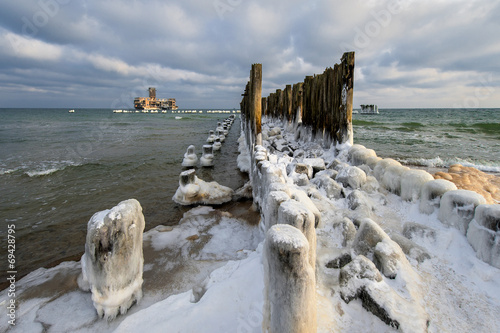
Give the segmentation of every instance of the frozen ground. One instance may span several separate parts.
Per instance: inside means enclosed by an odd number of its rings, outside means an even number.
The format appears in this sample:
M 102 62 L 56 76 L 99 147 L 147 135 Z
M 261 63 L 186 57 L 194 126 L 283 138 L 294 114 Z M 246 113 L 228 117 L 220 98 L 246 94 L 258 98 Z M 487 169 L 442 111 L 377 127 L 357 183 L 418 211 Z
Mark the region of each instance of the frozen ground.
M 97 318 L 89 293 L 81 292 L 75 283 L 81 267 L 78 262 L 66 262 L 54 268 L 37 270 L 17 283 L 17 298 L 18 304 L 16 326 L 8 328 L 5 310 L 7 299 L 7 291 L 0 292 L 1 312 L 0 331 L 23 332 L 261 332 L 262 310 L 264 305 L 262 251 L 264 235 L 257 224 L 250 224 L 247 220 L 258 220 L 256 213 L 249 219 L 247 211 L 250 207 L 248 203 L 238 203 L 231 209 L 224 210 L 201 206 L 187 212 L 177 227 L 158 227 L 144 234 L 144 296 L 139 304 L 132 306 L 127 314 L 109 322 Z M 423 248 L 430 258 L 418 261 L 407 254 L 408 262 L 414 274 L 406 280 L 382 278 L 384 283 L 406 298 L 404 281 L 410 281 L 421 293 L 420 306 L 424 309 L 428 320 L 427 332 L 500 332 L 500 270 L 480 261 L 465 237 L 459 230 L 444 225 L 438 220 L 437 211 L 430 215 L 420 214 L 418 202 L 408 202 L 385 190 L 371 188 L 363 192 L 370 207 L 370 217 L 392 238 L 401 237 L 405 223 L 416 223 L 428 227 L 427 232 L 414 233 L 411 240 Z M 343 240 L 329 221 L 340 217 L 354 215 L 346 198 L 328 197 L 324 191 L 319 190 L 320 199 L 315 201 L 320 207 L 322 222 L 317 230 L 317 304 L 318 332 L 398 332 L 363 307 L 359 298 L 347 303 L 341 298 L 338 283 L 339 269 L 325 267 L 325 262 L 335 257 L 344 249 Z M 309 143 L 296 143 L 291 136 L 284 134 L 279 144 L 282 148 L 286 142 L 303 146 L 304 150 L 330 161 L 333 157 L 331 151 L 324 151 Z M 298 174 L 289 179 L 291 187 L 300 181 Z M 344 185 L 345 195 L 353 191 Z M 281 160 L 278 151 L 272 160 Z M 401 327 L 399 331 L 412 331 Z

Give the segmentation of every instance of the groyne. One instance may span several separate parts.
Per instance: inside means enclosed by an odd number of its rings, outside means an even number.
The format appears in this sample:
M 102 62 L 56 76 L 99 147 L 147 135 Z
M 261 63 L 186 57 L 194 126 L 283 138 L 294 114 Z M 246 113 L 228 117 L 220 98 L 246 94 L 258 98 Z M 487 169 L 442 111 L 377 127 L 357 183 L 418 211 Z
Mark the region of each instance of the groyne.
M 285 332 L 279 327 L 287 327 L 286 332 L 315 332 L 319 309 L 315 304 L 320 301 L 310 290 L 327 288 L 339 292 L 341 299 L 346 303 L 359 298 L 364 308 L 390 326 L 405 331 L 426 331 L 430 324 L 430 316 L 424 307 L 424 292 L 421 287 L 422 282 L 409 260 L 420 263 L 432 257 L 424 248 L 411 241 L 416 237 L 434 237 L 431 229 L 415 223 L 404 223 L 401 232 L 388 233 L 380 227 L 382 206 L 386 204 L 388 195 L 396 194 L 404 201 L 418 203 L 421 214 L 431 214 L 437 211 L 441 223 L 457 229 L 467 238 L 479 258 L 493 266 L 498 267 L 499 239 L 500 205 L 488 205 L 482 196 L 472 191 L 458 190 L 453 183 L 443 180 L 436 180 L 427 171 L 411 169 L 390 158 L 381 159 L 373 150 L 353 143 L 351 118 L 352 112 L 352 77 L 354 70 L 354 54 L 347 53 L 342 58 L 342 62 L 320 75 L 308 77 L 301 83 L 290 85 L 266 98 L 261 98 L 262 76 L 262 65 L 254 64 L 241 102 L 242 116 L 242 134 L 240 145 L 242 167 L 249 173 L 255 203 L 261 212 L 262 227 L 267 234 L 263 261 L 265 274 L 265 312 L 263 332 Z M 299 313 L 308 320 L 306 325 L 296 325 L 285 313 Z M 405 298 L 398 296 L 401 291 L 387 281 L 395 279 L 402 282 Z M 337 249 L 326 245 L 331 238 L 341 239 Z M 333 231 L 334 235 L 323 236 L 325 228 Z M 338 276 L 333 282 L 329 276 L 334 270 Z M 340 202 L 347 205 L 347 209 L 339 207 Z

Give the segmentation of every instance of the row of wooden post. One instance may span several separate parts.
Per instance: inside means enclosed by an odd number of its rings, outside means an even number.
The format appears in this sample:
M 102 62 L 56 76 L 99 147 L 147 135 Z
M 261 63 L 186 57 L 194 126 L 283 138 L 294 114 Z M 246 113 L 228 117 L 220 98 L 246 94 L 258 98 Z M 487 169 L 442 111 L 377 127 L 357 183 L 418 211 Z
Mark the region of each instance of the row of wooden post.
M 250 80 L 247 85 L 241 105 L 241 109 L 244 119 L 254 137 L 253 143 L 258 139 L 261 132 L 261 118 L 264 116 L 282 119 L 295 124 L 300 123 L 310 129 L 313 138 L 323 140 L 328 143 L 343 143 L 347 141 L 352 142 L 352 116 L 354 69 L 354 52 L 347 52 L 342 55 L 341 64 L 335 64 L 333 68 L 327 68 L 324 73 L 312 76 L 306 76 L 304 82 L 300 82 L 293 85 L 287 85 L 284 90 L 280 89 L 266 97 L 261 98 L 262 80 L 262 64 L 256 64 L 252 65 Z

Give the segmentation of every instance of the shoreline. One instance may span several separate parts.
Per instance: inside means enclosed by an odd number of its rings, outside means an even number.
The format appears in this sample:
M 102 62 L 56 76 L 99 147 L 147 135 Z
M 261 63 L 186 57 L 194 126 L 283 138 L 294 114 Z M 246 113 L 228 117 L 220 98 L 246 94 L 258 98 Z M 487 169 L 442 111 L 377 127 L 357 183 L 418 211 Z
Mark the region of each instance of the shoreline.
M 76 281 L 81 270 L 78 255 L 73 262 L 64 261 L 52 268 L 43 270 L 20 283 L 19 300 L 22 307 L 25 302 L 38 302 L 33 311 L 46 314 L 48 308 L 56 309 L 69 300 L 89 317 L 81 328 L 104 331 L 126 330 L 137 325 L 153 325 L 143 319 L 157 312 L 173 311 L 170 315 L 163 317 L 153 316 L 164 325 L 182 325 L 192 314 L 215 304 L 221 323 L 226 321 L 225 307 L 217 308 L 223 304 L 234 302 L 232 293 L 227 293 L 220 297 L 209 291 L 215 286 L 234 283 L 233 276 L 238 276 L 238 272 L 252 263 L 251 269 L 247 269 L 247 279 L 261 279 L 262 249 L 254 245 L 245 247 L 246 237 L 259 234 L 261 212 L 254 210 L 254 200 L 242 201 L 233 201 L 213 207 L 195 205 L 187 207 L 180 222 L 173 226 L 157 226 L 144 233 L 144 271 L 143 300 L 130 308 L 127 314 L 119 316 L 111 322 L 98 319 L 90 301 L 91 294 L 79 291 Z M 335 326 L 339 332 L 347 331 L 367 325 L 378 328 L 386 327 L 368 312 L 358 313 L 359 309 L 342 301 L 336 291 L 334 295 L 319 298 L 318 304 L 331 306 L 331 302 L 344 313 L 342 319 L 329 318 L 329 322 L 317 322 L 324 328 L 329 325 Z M 375 221 L 382 222 L 381 227 L 398 233 L 405 222 L 411 222 L 412 214 L 399 211 L 413 204 L 402 201 L 398 196 L 382 191 L 372 193 L 375 197 L 382 196 L 387 203 L 373 210 L 380 216 Z M 210 243 L 206 227 L 213 228 L 229 220 L 237 228 L 230 231 L 238 234 L 236 243 L 232 242 L 234 234 L 227 234 L 219 242 L 218 249 L 236 245 L 234 257 L 220 257 L 220 253 L 214 257 L 202 255 Z M 444 284 L 437 282 L 426 265 L 419 265 L 410 257 L 411 267 L 430 278 L 424 282 L 431 285 L 436 283 L 440 296 L 453 297 L 454 302 L 462 298 L 462 293 L 453 294 L 455 289 L 460 292 L 467 290 L 468 282 L 452 279 L 452 289 L 439 289 Z M 321 245 L 318 249 L 318 265 L 323 271 L 326 261 L 341 250 L 335 248 L 336 238 L 325 234 L 330 230 L 321 225 L 317 232 Z M 259 297 L 238 299 L 247 311 L 253 311 L 251 307 L 263 302 L 260 290 L 263 286 L 259 282 L 252 287 L 237 284 L 238 288 L 243 288 L 247 295 L 256 295 Z M 439 251 L 436 257 L 431 257 L 433 267 L 438 266 L 440 274 L 445 274 L 448 267 Z M 348 200 L 344 198 L 334 202 L 339 212 L 332 214 L 356 214 L 339 203 Z M 456 237 L 453 229 L 431 224 L 436 233 L 452 233 Z M 433 318 L 432 326 L 449 328 L 446 319 Z M 329 269 L 323 272 L 319 281 L 323 284 L 332 282 Z M 443 173 L 447 169 L 412 166 L 412 168 Z M 453 311 L 454 306 L 450 304 L 438 311 L 439 316 Z M 331 215 L 325 205 L 321 210 L 325 224 Z M 216 329 L 205 315 L 198 320 L 212 329 Z M 484 316 L 487 320 L 487 325 L 491 325 L 490 312 L 497 308 L 496 302 Z M 474 260 L 474 264 L 493 272 L 486 264 Z M 435 250 L 438 244 L 425 243 L 421 245 Z M 69 322 L 57 320 L 55 325 L 69 326 Z M 178 305 L 183 309 L 186 318 L 176 310 Z M 249 312 L 235 313 L 243 319 Z M 42 316 L 37 322 L 47 323 L 47 318 Z M 171 309 L 172 302 L 180 302 L 175 309 Z M 453 245 L 462 248 L 463 238 L 457 238 L 461 245 Z M 359 317 L 359 324 L 348 321 Z M 51 297 L 48 302 L 41 297 Z M 466 307 L 475 306 L 479 300 Z M 235 287 L 224 287 L 228 291 Z M 198 302 L 202 296 L 205 302 Z M 83 325 L 80 318 L 77 325 Z M 460 327 L 471 325 L 462 323 Z M 452 266 L 453 271 L 460 269 Z M 476 293 L 477 289 L 469 292 Z

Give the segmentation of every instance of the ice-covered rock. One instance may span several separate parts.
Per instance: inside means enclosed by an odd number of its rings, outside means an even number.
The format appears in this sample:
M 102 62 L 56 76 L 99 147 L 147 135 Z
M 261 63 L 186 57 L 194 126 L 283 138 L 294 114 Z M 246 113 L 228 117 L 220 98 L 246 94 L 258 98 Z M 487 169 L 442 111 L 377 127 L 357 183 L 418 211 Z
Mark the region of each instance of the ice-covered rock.
M 264 315 L 263 331 L 268 332 L 307 333 L 315 333 L 317 325 L 316 314 L 316 297 L 315 276 L 313 268 L 309 265 L 309 244 L 303 233 L 292 225 L 275 225 L 267 232 L 265 250 L 265 263 L 266 299 Z
M 421 213 L 429 214 L 433 213 L 435 209 L 439 209 L 442 195 L 448 191 L 457 190 L 457 188 L 455 184 L 447 180 L 441 179 L 435 179 L 437 180 L 432 180 L 423 184 L 421 189 L 419 209 Z
M 331 169 L 337 171 L 339 171 L 344 168 L 350 165 L 346 163 L 339 160 L 340 159 L 335 159 L 327 165 L 327 169 Z
M 302 174 L 306 175 L 309 180 L 313 177 L 313 170 L 312 166 L 309 165 L 304 163 L 292 163 L 288 165 L 287 166 L 287 172 L 289 177 L 293 177 L 297 174 Z
M 271 129 L 267 132 L 267 134 L 269 137 L 274 136 L 281 135 L 281 128 L 279 127 L 275 127 Z
M 339 221 L 334 221 L 333 226 L 334 233 L 342 236 L 342 246 L 346 247 L 347 246 L 351 244 L 355 238 L 357 230 L 356 229 L 354 224 L 349 218 L 345 217 L 344 217 Z
M 311 182 L 321 189 L 325 190 L 326 196 L 330 199 L 339 199 L 345 197 L 344 190 L 341 185 L 334 180 L 326 174 L 322 174 L 318 173 Z
M 476 252 L 478 258 L 495 267 L 500 268 L 500 204 L 481 204 L 476 207 L 475 215 L 469 226 L 467 233 L 467 239 Z
M 404 332 L 426 332 L 428 327 L 428 318 L 422 306 L 422 293 L 419 289 L 419 284 L 418 277 L 414 274 L 409 266 L 402 267 L 403 273 L 400 278 L 398 290 L 394 290 L 385 281 L 380 273 L 373 263 L 363 255 L 359 255 L 349 263 L 340 269 L 339 277 L 341 298 L 347 303 L 355 299 L 359 299 L 363 307 L 381 320 L 389 326 Z
M 466 190 L 454 190 L 447 192 L 442 196 L 438 216 L 439 220 L 445 224 L 456 228 L 464 235 L 466 235 L 469 224 L 474 216 L 475 209 L 478 205 L 487 203 L 486 201 L 482 196 L 475 192 Z
M 195 166 L 198 162 L 198 158 L 195 152 L 195 147 L 194 145 L 190 145 L 187 149 L 186 154 L 185 152 L 184 157 L 181 165 L 184 167 L 190 167 Z
M 358 167 L 352 166 L 347 166 L 341 169 L 340 169 L 338 175 L 337 173 L 336 181 L 343 184 L 346 188 L 348 186 L 354 189 L 359 189 L 365 184 L 366 180 L 366 173 Z
M 142 297 L 143 271 L 143 252 L 142 248 L 145 223 L 141 205 L 137 200 L 131 199 L 121 202 L 116 206 L 109 210 L 102 211 L 94 214 L 88 223 L 85 252 L 81 259 L 82 273 L 78 281 L 81 289 L 92 291 L 92 300 L 99 316 L 111 320 L 120 313 L 125 314 L 132 304 L 139 301 Z
M 374 209 L 369 199 L 365 193 L 356 189 L 349 194 L 347 198 L 348 204 L 349 209 L 354 210 L 355 210 L 360 207 L 365 206 L 370 210 Z
M 338 173 L 338 171 L 330 169 L 325 169 L 327 170 L 320 171 L 314 176 L 316 177 L 325 176 L 331 178 L 331 179 L 335 179 Z
M 200 164 L 204 167 L 210 167 L 214 165 L 213 159 L 214 160 L 213 150 L 213 146 L 211 145 L 203 145 L 203 153 L 200 159 Z
M 399 245 L 388 237 L 379 242 L 378 242 L 374 250 L 373 261 L 383 275 L 391 279 L 395 278 L 401 268 L 402 263 L 406 263 L 407 261 L 406 257 L 403 251 Z
M 316 173 L 326 169 L 325 162 L 322 158 L 304 158 L 302 162 L 311 167 L 313 171 L 313 175 L 310 178 L 316 174 Z
M 384 239 L 389 237 L 376 222 L 368 218 L 360 219 L 359 227 L 353 244 L 353 248 L 357 254 L 368 255 L 373 252 L 375 247 L 378 243 Z
M 415 201 L 419 199 L 421 194 L 421 190 L 425 183 L 435 180 L 433 176 L 424 170 L 410 169 L 402 174 L 401 179 L 401 199 L 408 201 Z
M 311 211 L 303 204 L 294 200 L 288 200 L 280 204 L 278 211 L 278 218 L 279 224 L 286 224 L 291 225 L 300 230 L 305 236 L 309 243 L 309 261 L 312 268 L 315 269 L 316 257 L 316 240 L 315 217 Z
M 371 261 L 366 257 L 362 255 L 357 255 L 351 262 L 346 265 L 344 265 L 339 274 L 339 282 L 342 289 L 342 297 L 345 301 L 349 301 L 354 298 L 359 287 L 356 280 L 362 280 L 364 279 L 376 282 L 380 282 L 384 279 L 381 274 L 372 261 Z
M 419 264 L 426 260 L 431 258 L 430 254 L 424 248 L 407 238 L 401 235 L 397 234 L 391 235 L 391 239 L 397 243 L 401 248 L 405 254 L 411 258 L 415 259 Z
M 275 149 L 280 152 L 288 152 L 290 151 L 289 148 L 287 141 L 284 139 L 277 139 L 273 141 L 273 144 L 272 144 Z
M 175 202 L 181 205 L 205 204 L 209 205 L 214 204 L 221 204 L 232 200 L 233 191 L 231 188 L 223 186 L 214 181 L 212 182 L 206 182 L 198 178 L 194 169 L 191 169 L 180 173 L 179 186 L 172 199 Z
M 426 238 L 434 241 L 436 238 L 436 232 L 434 229 L 424 225 L 412 222 L 408 222 L 404 224 L 403 229 L 403 234 L 406 238 L 410 239 L 419 238 L 425 239 Z

